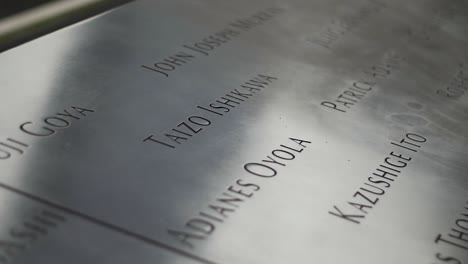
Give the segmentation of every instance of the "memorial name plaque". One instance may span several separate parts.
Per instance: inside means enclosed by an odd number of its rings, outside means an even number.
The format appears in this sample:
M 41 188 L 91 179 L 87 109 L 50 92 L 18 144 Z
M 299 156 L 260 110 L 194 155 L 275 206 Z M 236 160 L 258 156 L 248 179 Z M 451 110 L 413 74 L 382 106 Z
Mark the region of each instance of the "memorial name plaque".
M 222 1 L 202 0 L 137 0 L 0 54 L 0 83 L 2 99 L 0 106 L 0 263 L 128 264 L 181 263 L 381 263 L 468 264 L 468 2 L 461 0 L 354 0 Z

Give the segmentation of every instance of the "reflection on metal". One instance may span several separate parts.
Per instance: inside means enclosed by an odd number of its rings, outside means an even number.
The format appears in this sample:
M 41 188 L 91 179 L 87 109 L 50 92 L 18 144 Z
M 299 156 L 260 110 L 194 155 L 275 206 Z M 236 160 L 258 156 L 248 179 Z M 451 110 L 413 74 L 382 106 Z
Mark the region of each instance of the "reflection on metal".
M 455 0 L 378 1 L 308 0 L 273 1 L 145 0 L 132 2 L 103 15 L 53 33 L 0 54 L 2 100 L 0 112 L 0 262 L 7 263 L 331 263 L 466 263 L 468 259 L 467 177 L 468 129 L 468 52 L 468 3 Z
M 70 0 L 60 0 L 41 5 L 37 7 L 0 20 L 0 51 L 7 49 L 38 37 L 45 34 L 92 16 L 116 6 L 129 1 L 121 0 Z

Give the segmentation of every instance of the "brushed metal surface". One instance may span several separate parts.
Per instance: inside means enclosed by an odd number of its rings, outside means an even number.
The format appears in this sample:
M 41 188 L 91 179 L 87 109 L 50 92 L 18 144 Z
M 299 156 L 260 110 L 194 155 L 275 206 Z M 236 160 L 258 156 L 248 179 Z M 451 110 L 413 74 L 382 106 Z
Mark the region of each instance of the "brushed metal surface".
M 468 227 L 467 213 L 468 90 L 468 2 L 452 0 L 384 1 L 301 0 L 277 1 L 141 0 L 77 24 L 0 54 L 0 85 L 2 93 L 0 137 L 0 263 L 432 263 L 468 263 Z M 199 51 L 188 48 L 226 29 L 235 30 L 214 44 L 199 45 Z M 395 173 L 377 183 L 368 181 L 380 169 Z M 232 25 L 249 17 L 255 23 L 246 31 Z M 362 188 L 378 187 L 386 193 L 373 196 Z M 191 55 L 174 62 L 175 54 Z M 265 83 L 258 91 L 252 80 Z M 227 197 L 238 197 L 226 203 L 218 200 Z M 243 90 L 244 97 L 231 93 Z M 388 165 L 389 158 L 400 167 Z M 340 217 L 337 208 L 348 217 Z

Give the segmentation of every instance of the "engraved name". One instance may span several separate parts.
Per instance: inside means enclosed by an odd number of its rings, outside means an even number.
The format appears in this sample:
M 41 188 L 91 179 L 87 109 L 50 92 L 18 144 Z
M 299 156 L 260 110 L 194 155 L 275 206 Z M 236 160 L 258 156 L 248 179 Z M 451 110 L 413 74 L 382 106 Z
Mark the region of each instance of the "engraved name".
M 457 99 L 464 95 L 465 93 L 468 89 L 468 74 L 465 63 L 459 63 L 458 68 L 456 72 L 448 82 L 443 89 L 440 89 L 436 91 L 436 95 L 437 94 L 445 98 L 453 99 Z
M 189 140 L 214 123 L 214 119 L 212 118 L 223 116 L 242 104 L 271 84 L 271 83 L 278 78 L 262 74 L 256 74 L 258 75 L 243 83 L 237 88 L 230 91 L 207 105 L 197 105 L 198 112 L 186 118 L 169 131 L 160 135 L 151 134 L 142 140 L 143 142 L 152 143 L 169 148 L 173 148 Z
M 332 211 L 329 211 L 329 214 L 352 223 L 359 224 L 362 222 L 371 209 L 372 209 L 376 206 L 380 199 L 387 191 L 391 187 L 393 183 L 413 159 L 410 155 L 416 153 L 427 140 L 425 137 L 414 133 L 407 133 L 404 138 L 397 142 L 392 142 L 390 143 L 395 149 L 390 152 L 377 167 L 372 174 L 353 195 L 351 200 L 347 201 L 346 210 L 335 205 Z
M 163 59 L 149 65 L 141 65 L 141 68 L 158 73 L 158 76 L 162 76 L 169 77 L 169 73 L 170 73 L 190 62 L 200 55 L 207 56 L 212 52 L 237 37 L 242 33 L 250 30 L 265 23 L 284 11 L 284 9 L 277 7 L 273 7 L 260 11 L 259 11 L 246 18 L 241 19 L 231 22 L 228 26 L 221 30 L 204 38 L 200 41 L 190 44 L 186 44 L 182 45 L 181 50 Z
M 288 144 L 282 144 L 263 159 L 260 161 L 249 162 L 244 165 L 244 169 L 248 174 L 243 178 L 237 180 L 229 186 L 204 209 L 195 216 L 187 221 L 182 229 L 167 229 L 168 234 L 186 248 L 194 248 L 196 243 L 205 240 L 210 236 L 214 234 L 217 228 L 225 222 L 231 215 L 237 211 L 242 204 L 252 198 L 256 192 L 260 191 L 262 185 L 254 180 L 272 178 L 278 175 L 278 169 L 286 166 L 295 159 L 297 155 L 303 152 L 311 142 L 306 140 L 294 138 L 289 138 Z
M 463 252 L 468 252 L 468 202 L 466 202 L 464 209 L 455 220 L 450 230 L 446 235 L 438 234 L 436 237 L 434 242 L 437 244 L 443 244 L 448 246 L 453 249 L 462 251 Z M 446 254 L 438 253 L 435 256 L 438 261 L 446 263 L 461 264 L 461 260 L 455 257 Z
M 363 70 L 362 72 L 366 76 L 354 82 L 333 100 L 331 101 L 325 101 L 321 102 L 321 106 L 339 112 L 345 113 L 359 102 L 382 81 L 389 78 L 395 70 L 397 70 L 404 58 L 394 52 L 388 52 L 384 57 L 383 62 L 373 65 L 370 67 Z
M 56 228 L 62 223 L 66 221 L 65 217 L 59 214 L 46 210 L 42 210 L 40 213 L 35 215 L 29 219 L 9 229 L 7 235 L 0 238 L 0 263 L 11 263 L 14 257 L 25 251 L 42 237 L 46 236 L 51 231 Z
M 312 43 L 324 48 L 331 49 L 332 45 L 344 36 L 348 32 L 359 26 L 364 21 L 373 15 L 379 12 L 386 7 L 385 3 L 374 0 L 368 0 L 369 4 L 365 5 L 360 8 L 355 12 L 349 15 L 333 20 L 326 26 L 316 35 L 312 39 L 308 40 Z
M 73 122 L 81 120 L 89 114 L 94 112 L 94 110 L 75 106 L 71 106 L 69 109 L 65 109 L 61 112 L 57 113 L 54 115 L 48 116 L 39 121 L 31 121 L 23 122 L 19 127 L 20 131 L 28 136 L 37 137 L 48 137 L 54 135 L 59 130 L 70 127 Z M 0 160 L 6 160 L 15 154 L 23 154 L 30 145 L 24 141 L 12 138 L 7 138 L 6 140 L 0 143 Z

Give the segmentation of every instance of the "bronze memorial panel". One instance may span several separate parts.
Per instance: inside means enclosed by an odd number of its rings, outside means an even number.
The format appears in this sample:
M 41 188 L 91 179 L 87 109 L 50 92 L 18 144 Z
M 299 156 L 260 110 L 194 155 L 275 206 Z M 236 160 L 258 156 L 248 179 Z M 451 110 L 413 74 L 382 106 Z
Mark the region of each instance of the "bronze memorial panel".
M 0 85 L 2 94 L 0 132 L 0 263 L 97 263 L 101 264 L 156 263 L 380 263 L 467 264 L 468 256 L 468 2 L 460 0 L 354 0 L 224 1 L 202 0 L 144 0 L 132 2 L 24 44 L 0 54 Z

